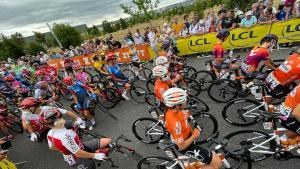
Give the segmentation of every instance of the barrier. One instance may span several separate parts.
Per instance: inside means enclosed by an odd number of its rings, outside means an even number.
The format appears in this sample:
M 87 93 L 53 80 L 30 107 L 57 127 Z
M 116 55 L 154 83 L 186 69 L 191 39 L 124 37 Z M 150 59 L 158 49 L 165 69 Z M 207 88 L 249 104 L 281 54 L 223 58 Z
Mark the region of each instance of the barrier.
M 248 28 L 240 28 L 234 29 L 230 31 L 231 34 L 227 41 L 223 43 L 223 47 L 226 49 L 244 48 L 251 47 L 260 43 L 261 38 L 267 34 L 276 34 L 279 38 L 279 43 L 284 43 L 300 41 L 300 18 L 295 18 L 290 20 L 281 22 L 276 22 L 269 24 L 256 25 L 252 27 Z M 212 51 L 214 45 L 217 41 L 216 34 L 218 33 L 209 33 L 197 36 L 193 36 L 185 38 L 177 38 L 177 47 L 179 50 L 181 55 L 188 55 L 196 53 L 207 52 Z M 154 57 L 154 53 L 151 47 L 147 45 L 136 45 L 136 49 L 138 50 L 138 55 L 142 61 L 148 60 Z M 114 51 L 118 57 L 118 62 L 127 63 L 130 59 L 128 55 L 129 48 L 122 48 Z M 88 66 L 92 64 L 91 55 L 84 56 L 83 55 L 74 57 L 74 60 L 82 66 Z M 63 68 L 63 59 L 59 59 L 53 60 L 46 62 L 50 65 L 53 65 L 59 69 Z M 160 44 L 157 45 L 160 46 Z

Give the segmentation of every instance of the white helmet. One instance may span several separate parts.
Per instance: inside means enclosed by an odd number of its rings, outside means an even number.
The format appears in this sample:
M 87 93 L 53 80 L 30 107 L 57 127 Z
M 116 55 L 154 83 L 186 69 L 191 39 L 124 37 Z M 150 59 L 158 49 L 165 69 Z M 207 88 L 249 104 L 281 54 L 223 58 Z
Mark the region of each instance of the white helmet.
M 163 65 L 163 64 L 168 62 L 168 59 L 167 58 L 163 56 L 159 56 L 155 61 L 156 65 Z
M 131 41 L 128 41 L 128 45 L 131 46 L 135 44 Z
M 158 77 L 165 77 L 163 76 L 167 75 L 168 71 L 166 67 L 159 65 L 157 66 L 155 66 L 152 71 L 153 75 L 153 76 Z
M 180 88 L 171 88 L 167 90 L 163 95 L 163 100 L 166 106 L 171 107 L 182 104 L 186 103 L 187 99 L 187 95 L 186 91 Z

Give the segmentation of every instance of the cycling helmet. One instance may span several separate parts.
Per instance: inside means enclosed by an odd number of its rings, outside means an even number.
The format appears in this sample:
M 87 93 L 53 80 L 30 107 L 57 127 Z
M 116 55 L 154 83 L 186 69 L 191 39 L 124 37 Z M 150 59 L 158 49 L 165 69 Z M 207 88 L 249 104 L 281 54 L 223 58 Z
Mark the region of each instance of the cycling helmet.
M 45 72 L 43 70 L 39 70 L 35 72 L 35 76 L 38 76 L 45 75 Z
M 187 99 L 187 95 L 186 91 L 180 88 L 171 88 L 167 90 L 163 95 L 163 99 L 166 106 L 170 107 L 174 107 L 174 106 L 186 103 Z
M 54 108 L 50 108 L 52 109 L 48 109 L 39 114 L 40 118 L 39 117 L 40 122 L 41 122 L 45 124 L 52 124 L 58 119 L 62 117 L 62 114 L 58 109 Z
M 106 60 L 107 58 L 107 61 L 111 60 L 115 60 L 117 58 L 115 54 L 116 53 L 110 53 L 108 54 Z
M 78 70 L 82 68 L 81 67 L 79 63 L 75 63 L 74 65 L 73 63 L 73 68 L 74 70 Z
M 153 75 L 153 76 L 158 77 L 163 77 L 167 75 L 168 71 L 166 67 L 159 65 L 157 66 L 155 66 L 152 71 Z
M 36 83 L 35 88 L 38 89 L 47 89 L 48 85 L 49 84 L 45 81 L 40 81 Z
M 63 79 L 63 83 L 67 86 L 72 86 L 74 83 L 73 79 L 69 76 L 68 76 Z
M 5 76 L 3 80 L 6 81 L 14 81 L 14 77 L 11 75 L 7 75 L 9 76 Z
M 128 41 L 128 45 L 131 46 L 135 44 L 131 41 Z
M 155 61 L 155 64 L 158 65 L 164 65 L 162 64 L 168 63 L 168 59 L 167 58 L 163 56 L 159 56 Z
M 28 109 L 35 106 L 39 103 L 39 101 L 33 97 L 28 97 L 26 98 L 20 103 L 19 108 L 24 109 Z
M 172 43 L 168 40 L 164 40 L 162 43 L 161 48 L 164 50 L 168 50 L 170 48 L 171 44 Z
M 216 36 L 217 38 L 223 40 L 224 42 L 224 39 L 230 35 L 230 33 L 227 29 L 224 29 L 220 30 Z
M 261 45 L 266 42 L 271 42 L 275 47 L 278 43 L 278 36 L 273 34 L 267 34 L 267 35 L 263 37 L 260 43 Z

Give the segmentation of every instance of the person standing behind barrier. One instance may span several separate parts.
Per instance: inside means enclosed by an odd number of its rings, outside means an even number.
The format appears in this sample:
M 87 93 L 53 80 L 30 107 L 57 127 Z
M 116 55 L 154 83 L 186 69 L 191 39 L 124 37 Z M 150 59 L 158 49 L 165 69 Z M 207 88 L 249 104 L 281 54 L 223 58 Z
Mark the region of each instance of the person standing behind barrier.
M 272 13 L 272 8 L 268 8 L 264 13 L 263 16 L 262 16 L 258 19 L 258 23 L 261 24 L 269 24 L 275 21 L 276 21 L 276 19 Z
M 226 15 L 226 17 L 225 17 L 220 21 L 219 26 L 219 30 L 226 29 L 230 30 L 235 28 L 236 26 L 236 21 L 234 17 L 234 12 L 233 10 L 229 10 Z
M 178 35 L 183 26 L 183 24 L 179 23 L 178 22 L 178 18 L 176 17 L 174 17 L 171 27 L 173 31 L 176 31 L 174 32 L 176 36 L 177 35 Z
M 241 23 L 240 24 L 241 27 L 250 27 L 256 24 L 257 24 L 257 19 L 254 15 L 253 17 L 252 11 L 248 11 L 246 14 L 246 17 L 242 19 Z
M 154 52 L 155 53 L 154 60 L 158 57 L 158 51 L 157 44 L 157 40 L 156 33 L 155 35 L 156 29 L 153 27 L 151 27 L 149 31 L 148 36 L 147 34 L 150 44 L 150 45 Z
M 198 14 L 196 13 L 195 12 L 193 20 L 190 25 L 189 31 L 191 35 L 196 35 L 198 34 L 200 29 L 200 25 L 199 21 L 200 19 Z
M 299 18 L 300 18 L 300 0 L 297 0 L 295 3 L 293 10 L 293 16 Z

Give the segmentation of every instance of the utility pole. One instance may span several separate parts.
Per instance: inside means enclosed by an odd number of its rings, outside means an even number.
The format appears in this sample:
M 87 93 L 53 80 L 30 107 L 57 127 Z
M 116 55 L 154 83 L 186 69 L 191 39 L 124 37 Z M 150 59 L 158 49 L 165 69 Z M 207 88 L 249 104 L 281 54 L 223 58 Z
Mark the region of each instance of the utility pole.
M 57 37 L 48 23 L 45 24 L 48 26 L 48 27 L 51 33 L 60 47 L 62 50 L 63 47 L 58 38 Z

